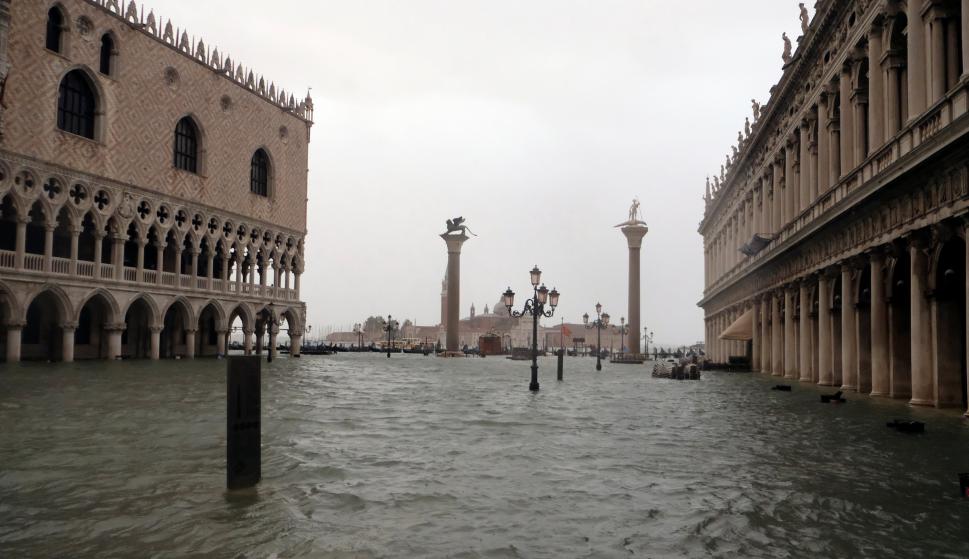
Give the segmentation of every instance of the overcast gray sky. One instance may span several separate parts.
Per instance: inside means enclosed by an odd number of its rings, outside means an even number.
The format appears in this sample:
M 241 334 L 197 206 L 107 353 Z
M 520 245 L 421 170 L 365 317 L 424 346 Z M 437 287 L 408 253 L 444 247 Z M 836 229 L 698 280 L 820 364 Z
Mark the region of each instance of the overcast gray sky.
M 548 283 L 563 292 L 558 317 L 575 322 L 599 300 L 615 319 L 626 314 L 627 249 L 622 234 L 612 226 L 625 220 L 632 197 L 640 196 L 650 231 L 643 249 L 643 320 L 661 344 L 689 343 L 702 339 L 702 240 L 696 231 L 703 209 L 701 198 L 706 176 L 717 171 L 750 110 L 752 96 L 763 102 L 781 74 L 782 32 L 800 36 L 796 0 L 698 0 L 687 2 L 649 0 L 188 0 L 156 0 L 147 6 L 290 92 L 312 87 L 316 110 L 310 154 L 307 265 L 301 288 L 313 329 L 346 327 L 374 313 L 414 319 L 420 324 L 437 324 L 446 253 L 440 234 L 447 218 L 463 214 L 479 236 L 466 243 L 462 261 L 462 316 L 471 305 L 492 305 L 508 285 L 523 295 L 528 289 L 528 271 L 538 263 Z

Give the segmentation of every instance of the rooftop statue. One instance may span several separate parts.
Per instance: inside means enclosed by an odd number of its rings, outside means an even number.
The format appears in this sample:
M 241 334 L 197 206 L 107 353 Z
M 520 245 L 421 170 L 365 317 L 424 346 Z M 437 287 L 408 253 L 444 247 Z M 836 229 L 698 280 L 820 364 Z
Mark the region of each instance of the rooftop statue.
M 808 30 L 810 20 L 807 9 L 804 3 L 799 3 L 802 34 L 806 34 Z
M 755 123 L 760 118 L 761 110 L 761 105 L 754 99 L 751 100 L 752 106 L 752 110 Z
M 792 58 L 792 45 L 791 41 L 785 32 L 781 35 L 784 42 L 784 50 L 782 56 L 784 63 L 787 64 L 791 62 Z
M 460 235 L 465 235 L 469 234 L 473 236 L 476 236 L 464 223 L 466 219 L 462 216 L 446 221 L 447 230 L 445 235 L 449 235 L 453 233 L 460 233 Z
M 749 118 L 745 118 L 745 136 L 749 138 L 751 134 L 751 123 Z

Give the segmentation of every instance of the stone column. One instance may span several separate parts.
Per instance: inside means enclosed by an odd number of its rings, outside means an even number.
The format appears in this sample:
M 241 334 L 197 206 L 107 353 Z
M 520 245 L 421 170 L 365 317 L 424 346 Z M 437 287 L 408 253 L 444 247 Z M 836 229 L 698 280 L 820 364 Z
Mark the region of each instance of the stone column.
M 301 356 L 302 332 L 290 332 L 290 356 L 296 358 Z
M 222 292 L 229 292 L 229 278 L 230 280 L 229 265 L 230 260 L 227 254 L 222 259 L 222 277 L 220 278 L 222 281 Z
M 79 236 L 82 231 L 79 227 L 72 226 L 70 230 L 71 234 L 70 257 L 70 266 L 69 271 L 70 275 L 75 276 L 77 275 L 77 269 L 79 249 Z
M 852 75 L 850 61 L 842 67 L 839 85 L 840 89 L 840 130 L 841 134 L 840 149 L 841 168 L 839 178 L 845 175 L 855 166 L 854 155 L 854 112 L 852 100 Z
M 829 189 L 840 182 L 842 165 L 841 160 L 841 145 L 840 122 L 832 118 L 828 122 L 828 145 L 829 149 L 828 156 L 828 169 L 827 169 Z
M 824 386 L 833 386 L 832 339 L 832 322 L 829 277 L 823 272 L 819 277 L 819 314 L 818 318 L 819 330 L 818 343 L 819 359 L 818 384 Z
M 785 209 L 783 222 L 785 225 L 791 222 L 797 214 L 797 209 L 798 199 L 795 168 L 795 143 L 789 140 L 784 151 L 785 176 Z
M 107 333 L 108 344 L 107 353 L 107 358 L 110 360 L 119 359 L 122 355 L 122 333 L 126 326 L 123 322 L 118 324 L 105 324 L 102 330 Z
M 74 361 L 75 337 L 75 332 L 78 325 L 75 323 L 65 323 L 61 325 L 62 337 L 62 362 L 69 363 Z
M 103 242 L 105 235 L 100 229 L 95 232 L 94 271 L 93 273 L 94 279 L 102 279 L 102 274 L 101 270 L 103 257 Z
M 181 285 L 182 267 L 182 259 L 183 247 L 182 243 L 176 242 L 175 249 L 175 271 L 174 269 L 175 276 L 174 280 L 176 289 L 180 289 Z
M 771 313 L 771 306 L 768 298 L 761 298 L 761 336 L 763 340 L 761 351 L 761 356 L 762 372 L 767 373 L 772 373 L 771 353 L 772 345 L 769 320 Z
M 195 289 L 197 284 L 196 279 L 198 276 L 198 263 L 199 249 L 194 246 L 190 249 L 190 255 L 191 259 L 190 266 L 190 275 L 192 279 L 190 285 L 190 289 Z
M 462 245 L 468 240 L 467 234 L 451 235 L 445 233 L 440 236 L 446 244 L 448 256 L 447 273 L 447 300 L 446 341 L 445 348 L 447 352 L 456 352 L 460 350 L 460 261 Z
M 15 269 L 19 271 L 24 269 L 26 237 L 26 231 L 29 218 L 25 216 L 21 216 L 17 215 L 16 232 L 15 259 Z M 19 356 L 19 345 L 17 349 Z
M 772 376 L 784 376 L 783 342 L 784 342 L 780 309 L 780 302 L 777 294 L 771 294 L 772 328 L 771 340 L 772 344 Z
M 927 87 L 928 79 L 926 70 L 925 37 L 925 27 L 922 15 L 922 2 L 909 0 L 906 4 L 907 28 L 907 46 L 908 100 L 908 120 L 913 120 L 921 116 L 927 106 Z
M 629 267 L 628 274 L 628 339 L 627 346 L 631 354 L 635 356 L 641 353 L 639 334 L 641 330 L 640 311 L 640 296 L 641 292 L 640 273 L 640 255 L 643 239 L 648 232 L 648 227 L 641 224 L 624 225 L 621 230 L 627 239 Z
M 760 303 L 754 299 L 751 311 L 753 315 L 752 324 L 752 370 L 756 372 L 761 370 L 760 355 L 760 346 L 762 342 L 759 329 L 759 325 Z
M 124 243 L 126 238 L 119 234 L 111 236 L 112 242 L 112 255 L 114 267 L 114 281 L 122 281 L 124 278 Z
M 799 365 L 799 378 L 800 382 L 811 382 L 811 362 L 814 351 L 811 334 L 811 325 L 810 314 L 811 304 L 809 287 L 806 278 L 800 282 L 799 290 L 800 312 L 799 318 L 800 322 L 799 334 L 800 338 Z
M 237 256 L 234 261 L 235 263 L 235 276 L 236 294 L 241 296 L 242 292 L 242 263 L 241 259 Z
M 871 344 L 872 396 L 890 396 L 890 371 L 888 325 L 888 313 L 884 281 L 885 257 L 881 251 L 877 250 L 870 253 L 871 277 Z
M 818 112 L 817 139 L 817 154 L 818 159 L 816 172 L 817 192 L 818 197 L 829 189 L 830 185 L 830 174 L 829 121 L 828 104 L 830 101 L 830 97 L 828 93 L 822 92 L 819 99 Z
M 267 267 L 264 261 L 259 267 L 260 293 L 263 294 L 266 292 L 267 280 Z M 278 284 L 276 287 L 278 288 Z
M 785 222 L 782 210 L 784 206 L 784 195 L 782 187 L 782 167 L 779 161 L 775 161 L 772 167 L 773 171 L 772 179 L 773 183 L 773 232 L 775 235 L 779 233 L 783 227 Z
M 969 74 L 969 0 L 961 0 L 961 33 L 962 55 L 962 60 L 963 76 Z
M 216 330 L 217 337 L 217 354 L 220 356 L 226 356 L 226 337 L 229 331 L 225 330 Z
M 253 351 L 254 337 L 254 330 L 249 329 L 243 331 L 244 335 L 244 354 L 248 356 L 252 355 Z
M 150 360 L 160 360 L 160 335 L 163 329 L 163 326 L 150 326 Z
M 801 122 L 799 139 L 800 151 L 799 161 L 800 195 L 798 213 L 799 214 L 807 209 L 813 200 L 811 196 L 810 159 L 810 155 L 809 151 L 810 147 L 809 122 L 805 120 Z
M 214 288 L 213 279 L 214 281 L 214 267 L 215 255 L 213 251 L 209 250 L 207 253 L 207 272 L 206 276 L 207 280 L 207 290 L 213 290 Z
M 144 282 L 144 252 L 148 240 L 140 237 L 137 239 L 138 251 L 136 262 L 136 282 L 140 283 Z
M 265 333 L 265 325 L 260 326 L 258 324 L 255 330 L 255 338 L 254 351 L 256 355 L 261 355 L 262 349 L 263 337 Z
M 945 26 L 945 14 L 941 6 L 933 4 L 926 17 L 929 21 L 931 50 L 931 58 L 930 79 L 931 95 L 928 104 L 932 104 L 942 99 L 946 91 Z
M 156 254 L 156 285 L 163 285 L 164 261 L 164 251 L 167 245 L 165 241 L 155 242 Z
M 784 287 L 784 302 L 785 306 L 784 315 L 784 377 L 790 379 L 797 379 L 797 357 L 795 344 L 794 309 L 794 301 L 792 288 Z
M 855 296 L 853 286 L 853 267 L 849 262 L 841 265 L 842 289 L 842 307 L 841 318 L 842 322 L 841 335 L 842 390 L 858 390 L 858 385 L 856 312 Z
M 931 321 L 931 307 L 926 297 L 928 266 L 925 241 L 920 238 L 913 237 L 910 244 L 911 280 L 911 353 L 912 405 L 935 405 L 935 397 L 933 373 L 934 369 L 932 351 L 933 343 Z
M 300 298 L 300 279 L 302 274 L 302 270 L 294 270 L 294 295 L 293 299 L 298 301 Z
M 196 329 L 187 329 L 185 333 L 186 334 L 185 341 L 186 349 L 186 353 L 185 357 L 189 359 L 194 359 L 196 355 L 196 338 L 198 330 Z
M 267 351 L 268 359 L 271 360 L 275 359 L 276 355 L 277 337 L 279 330 L 278 324 L 273 323 L 269 325 L 269 337 Z
M 876 24 L 869 34 L 869 106 L 870 110 L 868 122 L 869 126 L 869 142 L 872 153 L 885 143 L 884 129 L 885 117 L 884 90 L 885 92 L 884 71 L 881 65 L 881 60 L 883 56 L 882 41 L 883 28 L 880 24 Z
M 25 323 L 19 322 L 9 322 L 6 326 L 7 330 L 6 349 L 6 364 L 19 363 L 21 355 L 21 339 L 22 333 Z
M 51 273 L 52 269 L 53 247 L 53 235 L 56 228 L 56 224 L 45 224 L 44 260 L 44 272 Z

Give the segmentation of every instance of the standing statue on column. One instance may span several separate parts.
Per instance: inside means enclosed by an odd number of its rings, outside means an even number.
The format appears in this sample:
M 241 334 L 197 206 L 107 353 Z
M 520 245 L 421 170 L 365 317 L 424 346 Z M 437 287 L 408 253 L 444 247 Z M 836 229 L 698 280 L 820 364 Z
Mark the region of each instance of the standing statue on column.
M 745 118 L 745 135 L 748 139 L 749 138 L 751 134 L 751 123 L 749 118 Z
M 759 120 L 761 112 L 761 105 L 754 99 L 751 100 L 752 106 L 753 117 L 755 122 Z
M 792 45 L 791 41 L 785 32 L 781 35 L 784 43 L 784 50 L 782 56 L 782 58 L 785 64 L 789 64 L 792 60 Z
M 806 35 L 809 27 L 810 17 L 809 19 L 808 11 L 804 3 L 799 3 L 802 34 Z
M 629 223 L 638 223 L 642 222 L 640 208 L 641 205 L 638 197 L 633 199 L 632 204 L 629 211 Z

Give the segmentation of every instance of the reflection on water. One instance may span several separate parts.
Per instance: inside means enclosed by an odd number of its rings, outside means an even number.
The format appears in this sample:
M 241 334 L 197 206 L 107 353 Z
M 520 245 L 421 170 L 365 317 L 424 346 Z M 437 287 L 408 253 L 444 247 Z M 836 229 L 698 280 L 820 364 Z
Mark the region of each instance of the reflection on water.
M 449 360 L 418 356 L 346 355 L 278 361 L 263 368 L 263 481 L 253 493 L 227 496 L 224 488 L 224 361 L 0 366 L 0 556 L 140 557 L 203 554 L 214 557 L 624 557 L 628 556 L 723 557 L 969 557 L 969 502 L 959 498 L 956 473 L 969 470 L 969 429 L 956 412 L 912 409 L 899 402 L 854 397 L 844 406 L 820 405 L 817 388 L 796 386 L 793 393 L 770 392 L 774 378 L 708 373 L 700 383 L 649 379 L 647 367 L 609 367 L 596 375 L 593 359 L 567 359 L 566 383 L 555 383 L 553 359 L 542 363 L 542 391 L 536 396 L 527 391 L 528 364 L 499 359 Z M 929 432 L 922 436 L 901 435 L 883 426 L 895 417 L 926 420 Z

